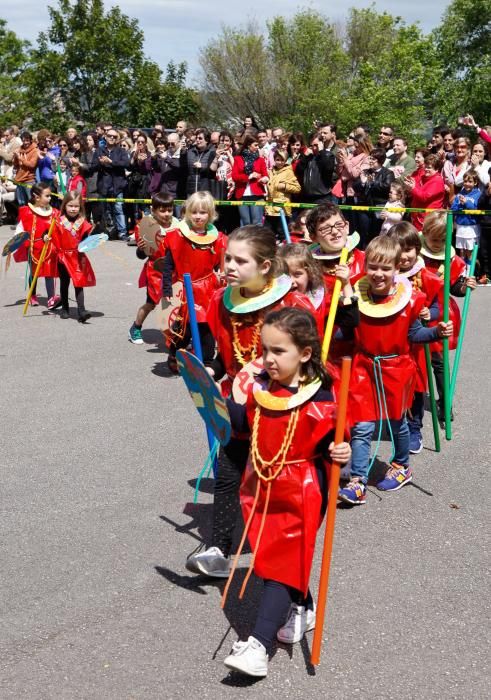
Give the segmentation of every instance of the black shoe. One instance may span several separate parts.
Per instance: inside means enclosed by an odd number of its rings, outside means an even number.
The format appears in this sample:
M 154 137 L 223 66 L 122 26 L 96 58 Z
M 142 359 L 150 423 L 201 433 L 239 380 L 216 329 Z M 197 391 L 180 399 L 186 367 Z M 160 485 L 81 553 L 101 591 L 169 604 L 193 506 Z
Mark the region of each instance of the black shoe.
M 83 311 L 84 312 L 80 312 L 78 316 L 78 322 L 81 323 L 85 323 L 91 318 L 91 314 L 87 312 Z
M 178 375 L 179 373 L 176 357 L 170 354 L 167 360 L 167 366 L 169 370 L 172 374 Z
M 441 425 L 445 423 L 444 406 L 443 400 L 438 400 L 437 403 L 437 407 L 438 419 Z M 453 407 L 451 409 L 451 423 L 452 421 L 453 423 L 454 419 Z
M 69 311 L 66 309 L 62 309 L 61 313 L 60 314 L 60 318 L 63 319 L 68 319 L 70 316 Z

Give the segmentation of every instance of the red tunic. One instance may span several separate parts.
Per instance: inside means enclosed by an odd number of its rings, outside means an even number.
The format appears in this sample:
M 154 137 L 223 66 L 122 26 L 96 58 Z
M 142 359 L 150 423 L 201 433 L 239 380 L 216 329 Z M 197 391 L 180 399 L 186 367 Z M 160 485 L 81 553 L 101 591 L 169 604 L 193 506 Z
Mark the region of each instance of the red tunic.
M 429 308 L 440 294 L 443 284 L 442 280 L 433 273 L 425 268 L 422 269 L 410 278 L 414 289 L 423 293 L 426 299 L 425 306 Z M 418 343 L 411 344 L 411 351 L 417 364 L 418 369 L 415 392 L 425 392 L 427 387 L 427 377 L 424 344 Z
M 265 524 L 254 563 L 254 571 L 260 577 L 281 582 L 307 594 L 317 531 L 321 522 L 321 506 L 322 498 L 315 466 L 315 457 L 320 457 L 318 444 L 335 427 L 336 405 L 329 401 L 316 401 L 315 396 L 299 407 L 299 416 L 293 440 L 286 456 L 286 463 L 278 476 L 272 481 L 270 497 Z M 261 408 L 257 443 L 261 458 L 269 460 L 279 451 L 292 410 L 272 411 Z M 240 489 L 240 495 L 244 521 L 247 522 L 255 496 L 258 478 L 249 459 Z M 248 534 L 251 547 L 255 550 L 265 503 L 266 483 L 261 480 L 260 495 Z M 246 406 L 249 427 L 253 425 L 256 404 L 251 389 Z M 288 396 L 292 394 L 286 389 L 277 385 L 272 387 L 272 394 L 279 396 Z
M 449 349 L 453 350 L 456 349 L 460 330 L 461 314 L 457 303 L 453 297 L 450 297 L 449 310 L 449 320 L 453 322 L 453 333 L 449 340 Z M 465 263 L 460 257 L 454 256 L 451 261 L 450 272 L 450 286 L 454 285 L 457 281 L 465 272 Z M 443 280 L 444 272 L 444 266 L 443 262 L 432 258 L 428 258 L 423 255 L 426 267 L 441 279 Z M 431 352 L 442 352 L 443 348 L 443 341 L 436 341 L 430 345 Z M 440 308 L 443 310 L 444 296 L 443 284 L 439 293 L 439 300 Z M 437 321 L 434 321 L 428 325 L 431 327 L 437 325 Z M 441 317 L 443 320 L 443 311 Z
M 236 314 L 228 310 L 223 303 L 224 288 L 220 288 L 212 296 L 208 310 L 207 322 L 216 341 L 217 347 L 229 378 L 233 379 L 243 366 L 253 359 L 261 356 L 262 352 L 260 332 L 264 319 L 268 312 L 287 306 L 295 307 L 307 310 L 315 315 L 314 307 L 306 296 L 296 291 L 289 291 L 282 298 L 263 308 L 247 314 Z M 249 352 L 243 352 L 243 361 L 239 361 L 235 353 L 233 343 L 234 338 L 233 323 L 235 323 L 236 334 L 241 347 L 248 348 Z
M 56 250 L 59 262 L 65 266 L 75 287 L 86 287 L 95 286 L 96 282 L 95 274 L 88 258 L 85 254 L 78 251 L 78 245 L 83 238 L 90 233 L 93 227 L 87 220 L 81 217 L 72 222 L 62 215 L 57 222 L 53 234 L 53 244 Z
M 183 275 L 187 273 L 191 274 L 195 308 L 198 322 L 205 322 L 207 318 L 207 312 L 213 292 L 220 287 L 220 282 L 214 270 L 219 267 L 221 259 L 221 251 L 226 248 L 226 236 L 220 231 L 216 240 L 208 245 L 195 245 L 191 240 L 184 236 L 180 229 L 176 228 L 168 232 L 166 236 L 166 250 L 171 252 L 174 265 L 176 281 L 183 281 Z M 181 309 L 180 313 L 185 314 L 185 310 Z
M 59 214 L 57 210 L 52 209 L 49 215 L 44 216 L 34 213 L 32 209 L 28 206 L 24 206 L 19 208 L 19 222 L 22 226 L 23 230 L 30 233 L 30 237 L 14 254 L 14 258 L 16 262 L 24 262 L 28 260 L 30 255 L 32 272 L 34 273 L 44 246 L 44 242 L 43 238 L 48 232 L 53 217 L 58 218 Z M 43 264 L 39 272 L 39 277 L 58 277 L 57 260 L 57 255 L 51 240 L 48 245 L 47 253 Z
M 141 271 L 138 284 L 139 288 L 147 287 L 147 291 L 148 295 L 156 305 L 159 303 L 162 297 L 162 273 L 154 269 L 154 262 L 159 258 L 165 257 L 166 245 L 164 236 L 158 246 L 145 261 Z M 135 239 L 138 243 L 140 239 L 138 224 L 135 228 Z
M 408 336 L 409 328 L 418 318 L 421 311 L 425 304 L 425 295 L 413 290 L 411 297 L 405 307 L 400 311 L 388 317 L 376 318 L 366 316 L 360 308 L 360 324 L 355 330 L 355 353 L 353 361 L 350 388 L 350 422 L 355 423 L 369 421 L 376 421 L 381 418 L 400 419 L 412 403 L 415 387 L 417 367 L 411 352 Z M 387 413 L 379 405 L 377 398 L 374 357 L 383 357 L 395 354 L 394 358 L 380 359 L 380 364 L 387 407 Z

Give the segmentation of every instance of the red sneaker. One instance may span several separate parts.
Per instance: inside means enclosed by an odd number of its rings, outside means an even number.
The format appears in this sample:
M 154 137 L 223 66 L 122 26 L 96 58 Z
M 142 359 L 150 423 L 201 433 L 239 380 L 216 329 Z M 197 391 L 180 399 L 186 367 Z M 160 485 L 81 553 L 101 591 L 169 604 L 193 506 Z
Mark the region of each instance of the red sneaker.
M 32 295 L 29 302 L 31 306 L 39 306 L 39 302 L 36 296 L 34 295 Z

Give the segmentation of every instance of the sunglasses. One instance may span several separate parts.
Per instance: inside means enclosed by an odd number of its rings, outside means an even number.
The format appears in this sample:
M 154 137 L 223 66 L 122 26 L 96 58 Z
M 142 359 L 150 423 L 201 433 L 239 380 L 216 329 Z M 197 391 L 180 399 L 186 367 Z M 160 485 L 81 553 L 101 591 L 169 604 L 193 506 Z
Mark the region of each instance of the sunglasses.
M 392 137 L 392 133 L 391 132 L 387 132 L 381 131 L 380 130 L 379 135 L 389 136 L 387 137 Z
M 59 143 L 59 146 L 62 147 L 66 147 L 69 146 L 65 143 Z

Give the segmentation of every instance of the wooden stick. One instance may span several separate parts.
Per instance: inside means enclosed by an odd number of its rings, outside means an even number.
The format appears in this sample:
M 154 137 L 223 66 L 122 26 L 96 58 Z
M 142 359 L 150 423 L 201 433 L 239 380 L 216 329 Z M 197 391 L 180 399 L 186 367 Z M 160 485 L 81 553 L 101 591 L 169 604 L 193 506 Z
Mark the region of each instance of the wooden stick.
M 340 466 L 337 462 L 333 462 L 331 467 L 325 532 L 321 571 L 320 576 L 316 615 L 316 623 L 312 645 L 311 662 L 314 666 L 319 664 L 325 613 L 327 601 L 329 577 L 332 554 L 335 522 L 337 509 L 338 493 L 340 477 Z M 343 441 L 345 432 L 347 405 L 351 366 L 351 357 L 343 357 L 342 361 L 341 380 L 338 409 L 334 443 L 338 444 Z
M 330 345 L 334 324 L 336 314 L 341 290 L 341 281 L 336 279 L 334 286 L 324 337 L 322 347 L 321 359 L 324 364 L 326 363 L 328 357 Z M 349 252 L 347 248 L 343 248 L 341 252 L 339 264 L 346 264 Z
M 41 268 L 43 264 L 47 254 L 48 247 L 56 221 L 53 215 L 47 235 L 47 239 L 44 244 L 36 269 L 23 309 L 23 316 L 26 315 L 28 306 L 37 282 Z

